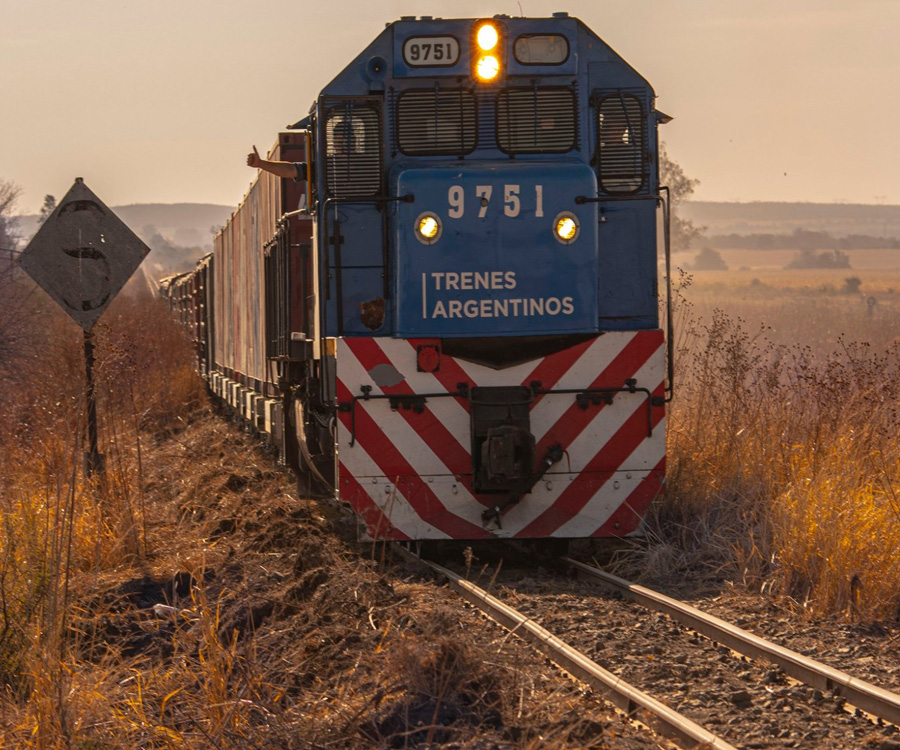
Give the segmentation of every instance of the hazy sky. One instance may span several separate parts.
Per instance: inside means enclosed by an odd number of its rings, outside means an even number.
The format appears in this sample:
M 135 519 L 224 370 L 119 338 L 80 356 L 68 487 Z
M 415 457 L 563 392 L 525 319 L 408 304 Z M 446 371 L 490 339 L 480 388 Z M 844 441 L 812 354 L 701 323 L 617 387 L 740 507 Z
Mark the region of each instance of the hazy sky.
M 37 212 L 47 192 L 61 197 L 79 175 L 107 204 L 205 202 L 232 205 L 241 199 L 254 173 L 243 163 L 251 144 L 268 149 L 280 128 L 304 116 L 319 89 L 391 21 L 403 15 L 478 17 L 496 14 L 543 16 L 562 9 L 583 20 L 652 83 L 658 95 L 657 107 L 677 118 L 662 129 L 671 156 L 701 184 L 694 197 L 706 200 L 838 201 L 900 204 L 900 144 L 895 134 L 900 118 L 900 0 L 520 0 L 484 2 L 437 0 L 253 0 L 0 0 L 0 179 L 13 181 L 24 190 L 18 206 L 22 213 Z

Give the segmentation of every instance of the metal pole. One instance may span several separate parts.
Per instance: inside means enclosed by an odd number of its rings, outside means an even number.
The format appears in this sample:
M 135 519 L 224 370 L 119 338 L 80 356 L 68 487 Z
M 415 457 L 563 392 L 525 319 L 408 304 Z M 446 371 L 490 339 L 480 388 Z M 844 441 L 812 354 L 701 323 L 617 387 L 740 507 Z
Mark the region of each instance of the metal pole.
M 84 467 L 85 477 L 90 479 L 95 473 L 102 474 L 104 470 L 103 457 L 99 452 L 98 441 L 98 429 L 94 379 L 93 375 L 94 353 L 92 335 L 90 331 L 84 331 L 84 346 L 86 385 L 87 415 L 87 424 L 89 448 L 85 455 Z

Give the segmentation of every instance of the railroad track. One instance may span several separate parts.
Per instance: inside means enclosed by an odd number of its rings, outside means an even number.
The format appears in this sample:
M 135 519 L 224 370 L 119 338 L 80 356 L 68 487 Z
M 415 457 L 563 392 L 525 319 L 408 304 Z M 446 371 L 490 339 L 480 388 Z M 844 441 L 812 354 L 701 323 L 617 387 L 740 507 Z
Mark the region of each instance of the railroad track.
M 771 642 L 685 604 L 566 557 L 563 562 L 617 596 L 613 599 L 598 592 L 599 587 L 574 587 L 562 577 L 543 594 L 521 589 L 501 576 L 492 583 L 503 588 L 503 601 L 446 567 L 423 560 L 467 600 L 498 623 L 527 640 L 574 677 L 587 684 L 633 718 L 648 725 L 685 748 L 875 747 L 900 745 L 879 736 L 893 732 L 900 721 L 900 696 Z M 633 647 L 638 652 L 623 656 Z
M 604 585 L 648 608 L 662 612 L 689 628 L 749 658 L 765 660 L 781 669 L 786 674 L 818 690 L 830 692 L 858 708 L 895 725 L 900 724 L 900 695 L 889 691 L 764 639 L 736 626 L 681 602 L 644 587 L 632 583 L 594 567 L 570 558 L 563 560 L 580 573 L 601 581 Z

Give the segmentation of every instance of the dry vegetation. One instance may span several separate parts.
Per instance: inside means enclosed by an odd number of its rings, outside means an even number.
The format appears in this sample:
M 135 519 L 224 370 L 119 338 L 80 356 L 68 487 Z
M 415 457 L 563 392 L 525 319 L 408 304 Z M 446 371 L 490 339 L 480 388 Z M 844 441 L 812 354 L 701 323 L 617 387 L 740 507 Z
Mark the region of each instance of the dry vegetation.
M 95 327 L 101 440 L 107 464 L 106 481 L 85 484 L 80 467 L 84 447 L 82 333 L 28 284 L 6 284 L 3 291 L 17 302 L 4 309 L 0 427 L 6 435 L 0 477 L 0 747 L 90 750 L 136 748 L 442 748 L 462 750 L 660 747 L 601 704 L 533 659 L 526 647 L 462 608 L 445 590 L 406 576 L 396 562 L 387 576 L 386 548 L 364 551 L 355 544 L 355 524 L 338 509 L 298 498 L 288 477 L 254 439 L 210 412 L 197 379 L 190 371 L 191 349 L 163 306 L 147 298 L 121 297 Z
M 353 546 L 353 525 L 337 510 L 297 498 L 287 477 L 249 439 L 209 414 L 199 382 L 190 371 L 191 349 L 162 306 L 146 297 L 122 296 L 96 326 L 102 448 L 108 466 L 105 481 L 85 484 L 81 471 L 84 425 L 81 331 L 27 284 L 3 280 L 0 327 L 0 584 L 0 747 L 67 748 L 353 748 L 380 747 L 513 748 L 640 747 L 627 726 L 532 664 L 523 648 L 447 602 L 438 590 L 386 571 L 384 558 Z M 900 545 L 900 450 L 897 446 L 900 274 L 863 277 L 860 296 L 842 292 L 844 274 L 726 273 L 682 282 L 677 313 L 678 383 L 670 421 L 669 493 L 654 513 L 649 560 L 742 582 L 821 614 L 845 614 L 871 619 L 896 617 L 900 580 L 895 551 Z
M 683 276 L 677 307 L 677 394 L 669 421 L 669 491 L 659 510 L 658 533 L 667 543 L 653 553 L 671 563 L 671 555 L 681 555 L 685 565 L 700 565 L 757 589 L 787 596 L 814 615 L 836 613 L 869 619 L 896 619 L 900 605 L 900 575 L 896 551 L 900 546 L 900 448 L 897 441 L 900 383 L 900 272 L 864 272 L 858 294 L 846 293 L 848 271 L 808 272 L 703 273 L 698 280 Z
M 4 303 L 0 323 L 0 430 L 5 437 L 0 459 L 0 676 L 5 691 L 0 701 L 0 726 L 15 746 L 55 746 L 48 738 L 66 735 L 72 728 L 67 704 L 72 675 L 67 659 L 77 598 L 83 576 L 125 567 L 145 555 L 140 432 L 170 425 L 181 410 L 198 404 L 203 392 L 190 370 L 185 342 L 162 306 L 124 294 L 93 335 L 105 353 L 96 371 L 102 448 L 108 462 L 104 482 L 85 483 L 81 470 L 84 450 L 84 366 L 81 331 L 29 282 L 11 279 L 8 272 L 0 281 Z M 31 698 L 21 712 L 12 708 L 23 695 Z M 22 734 L 7 734 L 16 723 Z M 124 319 L 143 325 L 122 326 Z

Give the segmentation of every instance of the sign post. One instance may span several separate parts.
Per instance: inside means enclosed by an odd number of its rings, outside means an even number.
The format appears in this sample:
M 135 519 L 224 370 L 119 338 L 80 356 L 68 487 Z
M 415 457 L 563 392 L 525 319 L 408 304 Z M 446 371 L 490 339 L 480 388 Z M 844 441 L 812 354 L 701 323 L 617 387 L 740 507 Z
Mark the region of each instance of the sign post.
M 80 176 L 28 244 L 19 259 L 20 266 L 40 286 L 83 328 L 86 384 L 88 450 L 85 454 L 85 475 L 89 477 L 104 470 L 103 456 L 99 452 L 94 377 L 94 349 L 91 329 L 149 252 L 149 248 L 89 189 Z
M 85 477 L 91 477 L 94 473 L 103 474 L 105 470 L 104 456 L 99 452 L 98 429 L 95 393 L 95 387 L 93 374 L 94 356 L 92 332 L 84 331 L 84 348 L 86 383 L 87 430 L 88 436 L 88 450 L 85 455 L 84 467 Z

